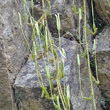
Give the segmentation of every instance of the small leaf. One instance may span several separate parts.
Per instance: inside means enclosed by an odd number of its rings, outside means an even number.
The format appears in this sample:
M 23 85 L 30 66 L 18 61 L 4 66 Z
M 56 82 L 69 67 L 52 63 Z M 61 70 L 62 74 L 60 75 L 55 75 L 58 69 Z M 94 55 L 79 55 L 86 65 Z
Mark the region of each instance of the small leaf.
M 79 9 L 79 20 L 83 19 L 82 18 L 82 13 L 80 7 Z
M 79 12 L 77 12 L 76 7 L 75 3 L 74 5 L 73 3 L 73 11 L 75 14 L 79 14 Z
M 37 56 L 36 49 L 35 41 L 33 41 L 33 52 L 31 53 L 33 61 L 34 59 L 35 61 L 37 57 L 35 56 Z
M 61 110 L 61 108 L 57 105 L 54 103 L 54 105 L 57 110 Z
M 77 61 L 79 66 L 80 66 L 80 58 L 78 53 L 77 57 Z
M 30 19 L 30 23 L 33 27 L 33 19 L 31 15 Z
M 46 48 L 48 51 L 48 40 L 47 36 L 47 32 L 46 30 L 45 39 Z
M 94 32 L 92 32 L 87 26 L 86 28 L 89 34 L 94 35 L 96 34 L 97 30 L 96 26 L 94 24 L 93 27 Z
M 38 37 L 40 37 L 40 33 L 38 23 L 39 22 L 35 22 L 35 29 L 36 27 Z
M 92 99 L 92 95 L 91 97 L 83 97 L 83 99 L 88 100 L 88 101 Z
M 28 22 L 28 17 L 26 13 L 25 12 L 25 18 L 27 24 Z
M 46 68 L 47 77 L 50 79 L 49 69 L 47 65 Z
M 42 90 L 41 98 L 42 97 L 44 97 L 44 91 Z
M 61 57 L 61 61 L 64 63 L 66 56 L 65 50 L 63 48 L 60 50 L 59 48 L 59 50 Z
M 69 92 L 70 88 L 69 90 L 69 84 L 67 87 L 67 99 L 70 99 L 70 90 Z
M 96 42 L 94 38 L 94 43 L 93 48 L 95 51 L 96 47 Z
M 39 50 L 39 46 L 37 42 L 36 47 L 36 52 L 40 51 Z
M 36 56 L 34 52 L 32 52 L 31 55 L 33 60 L 36 60 Z
M 61 60 L 61 77 L 64 78 L 64 64 Z
M 49 99 L 50 96 L 49 95 L 47 91 L 46 87 L 43 86 L 41 87 L 45 94 L 45 97 Z
M 87 32 L 92 35 L 94 35 L 94 34 L 86 25 Z
M 47 11 L 47 15 L 50 15 L 51 17 L 50 10 L 50 0 L 47 0 L 47 4 L 48 8 Z
M 36 50 L 36 45 L 34 40 L 33 43 L 33 50 L 35 55 L 37 55 Z
M 53 97 L 55 101 L 57 101 L 57 97 L 55 93 L 53 96 Z
M 76 13 L 76 6 L 77 5 L 73 4 L 73 12 Z
M 97 30 L 95 23 L 93 26 L 94 34 L 96 34 Z
M 57 103 L 60 109 L 60 105 L 59 98 L 57 95 Z
M 35 29 L 33 28 L 32 36 L 32 40 L 35 40 Z
M 19 21 L 19 22 L 22 27 L 21 16 L 21 15 L 18 11 Z
M 31 0 L 31 8 L 33 9 L 34 4 L 33 0 Z
M 62 52 L 65 57 L 66 55 L 65 50 L 62 48 Z
M 53 80 L 51 78 L 50 83 L 50 87 L 53 88 Z
M 56 16 L 55 14 L 56 17 L 57 29 L 60 33 L 60 19 L 59 12 Z

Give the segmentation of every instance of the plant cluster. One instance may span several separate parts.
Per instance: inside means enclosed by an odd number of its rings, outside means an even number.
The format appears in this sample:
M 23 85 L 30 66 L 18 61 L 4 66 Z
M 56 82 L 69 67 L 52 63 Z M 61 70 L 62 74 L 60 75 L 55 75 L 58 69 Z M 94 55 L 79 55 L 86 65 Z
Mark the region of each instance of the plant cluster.
M 34 18 L 34 9 L 33 11 L 34 4 L 33 0 L 31 0 L 32 15 L 31 13 L 27 5 L 27 4 L 26 0 L 23 0 L 25 13 L 24 12 L 26 22 L 27 24 L 28 25 L 32 27 L 32 36 L 33 48 L 31 49 L 23 31 L 21 16 L 20 12 L 19 14 L 19 20 L 22 32 L 25 40 L 32 56 L 33 61 L 34 60 L 36 67 L 37 76 L 42 89 L 42 96 L 40 97 L 44 97 L 44 96 L 48 99 L 52 100 L 54 105 L 57 110 L 62 110 L 62 109 L 66 110 L 70 110 L 70 97 L 69 86 L 68 84 L 66 88 L 65 81 L 65 79 L 62 87 L 61 81 L 62 77 L 63 79 L 65 78 L 64 65 L 66 56 L 65 51 L 61 46 L 60 30 L 60 15 L 58 14 L 54 15 L 56 16 L 56 21 L 59 38 L 59 47 L 56 46 L 53 39 L 49 29 L 48 27 L 47 18 L 48 15 L 51 15 L 50 10 L 50 0 L 45 0 L 47 1 L 42 0 L 42 8 L 45 8 L 45 2 L 46 2 L 48 7 L 46 12 L 44 12 L 40 19 L 37 22 Z M 81 8 L 77 11 L 75 4 L 73 4 L 73 10 L 79 17 L 79 36 L 80 48 L 81 54 L 79 55 L 78 53 L 77 57 L 79 72 L 79 77 L 80 89 L 81 97 L 85 99 L 86 100 L 93 100 L 94 110 L 96 110 L 96 105 L 94 93 L 93 82 L 96 82 L 96 84 L 99 84 L 97 69 L 96 55 L 96 51 L 95 40 L 94 41 L 94 46 L 95 60 L 96 76 L 96 80 L 92 74 L 90 64 L 90 59 L 88 45 L 87 36 L 87 32 L 90 34 L 94 35 L 97 31 L 94 20 L 94 13 L 92 0 L 91 1 L 92 7 L 93 27 L 93 31 L 92 31 L 87 27 L 86 22 L 86 0 L 83 0 L 83 7 Z M 89 97 L 84 97 L 82 91 L 81 81 L 80 74 L 81 73 L 80 68 L 80 57 L 83 58 L 86 56 L 87 57 L 88 67 L 88 71 L 90 83 L 91 91 L 91 96 Z M 39 68 L 38 61 L 38 60 L 42 58 L 45 66 L 46 76 L 50 86 L 50 95 L 49 93 L 43 82 L 43 78 Z M 86 48 L 84 52 L 82 49 L 81 43 L 82 44 L 80 32 L 80 28 L 81 20 L 84 19 L 84 33 Z M 53 77 L 50 66 L 51 61 L 54 65 L 54 67 L 56 72 L 54 76 Z M 61 63 L 60 61 L 58 55 L 57 50 L 59 51 L 62 57 L 60 59 L 61 59 Z M 54 89 L 53 82 L 54 81 L 58 82 L 57 83 L 57 87 L 55 88 Z M 46 56 L 47 57 L 49 65 L 47 65 L 44 57 Z M 49 52 L 51 52 L 53 56 L 52 55 L 52 59 L 49 58 Z M 56 88 L 58 92 L 58 94 L 55 94 L 55 90 Z M 84 18 L 82 18 L 82 14 L 84 14 Z M 41 43 L 42 39 L 44 43 L 44 44 Z

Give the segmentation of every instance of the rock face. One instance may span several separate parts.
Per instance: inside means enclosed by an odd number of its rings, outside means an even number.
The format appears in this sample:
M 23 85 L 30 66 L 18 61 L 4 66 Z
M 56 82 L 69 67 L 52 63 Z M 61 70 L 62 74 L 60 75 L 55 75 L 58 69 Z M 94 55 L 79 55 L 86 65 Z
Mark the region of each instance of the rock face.
M 8 110 L 6 109 L 12 110 L 12 105 L 11 94 L 11 90 L 10 85 L 8 81 L 9 81 L 8 77 L 7 68 L 6 62 L 6 58 L 4 52 L 5 54 L 4 49 L 4 44 L 2 43 L 4 43 L 2 38 L 0 35 L 0 109 L 3 110 Z
M 12 81 L 15 76 L 16 72 L 17 74 L 19 70 L 20 70 L 21 66 L 25 61 L 25 59 L 27 56 L 29 52 L 27 46 L 23 37 L 19 23 L 18 14 L 18 12 L 20 12 L 23 18 L 23 6 L 22 2 L 21 2 L 18 0 L 15 2 L 14 0 L 10 0 L 10 1 L 5 0 L 5 1 L 2 2 L 1 0 L 0 5 L 0 16 L 1 14 L 0 19 L 1 37 L 3 38 L 4 42 L 4 46 L 6 54 L 7 61 L 7 65 L 9 73 L 9 77 L 11 80 Z M 28 41 L 30 42 L 31 32 L 30 33 L 29 29 L 26 24 L 24 19 L 22 19 L 23 26 L 24 32 L 26 36 Z
M 18 72 L 20 69 L 22 65 L 25 61 L 25 59 L 29 53 L 27 46 L 23 38 L 20 27 L 18 17 L 18 12 L 22 13 L 22 15 L 24 14 L 23 11 L 23 6 L 21 2 L 22 1 L 17 0 L 13 0 L 7 1 L 9 0 L 3 0 L 5 1 L 0 1 L 0 110 L 12 110 L 15 108 L 12 108 L 12 98 L 11 84 L 13 83 L 15 76 Z M 26 25 L 24 21 L 24 19 L 22 19 L 23 24 L 23 28 L 26 35 L 28 41 L 30 41 L 29 38 L 30 40 L 31 33 Z M 30 43 L 31 45 L 31 42 Z
M 51 17 L 49 18 L 48 16 L 48 24 L 51 32 L 53 33 L 53 32 L 57 33 L 56 22 L 55 14 L 59 13 L 61 22 L 61 34 L 63 34 L 67 32 L 68 31 L 69 31 L 74 28 L 74 24 L 75 24 L 73 20 L 73 13 L 72 9 L 71 2 L 67 0 L 68 1 L 63 0 L 57 1 L 59 0 L 55 0 L 52 4 L 51 9 L 52 19 Z
M 108 23 L 110 26 L 110 2 L 109 4 L 110 0 L 94 0 L 95 2 L 96 10 L 100 16 L 108 26 Z
M 105 28 L 102 33 L 101 35 L 97 35 L 96 38 L 96 43 L 97 59 L 98 71 L 99 75 L 100 83 L 99 87 L 103 94 L 104 94 L 109 97 L 110 97 L 110 36 L 109 31 L 110 33 L 110 29 L 109 27 L 105 27 Z

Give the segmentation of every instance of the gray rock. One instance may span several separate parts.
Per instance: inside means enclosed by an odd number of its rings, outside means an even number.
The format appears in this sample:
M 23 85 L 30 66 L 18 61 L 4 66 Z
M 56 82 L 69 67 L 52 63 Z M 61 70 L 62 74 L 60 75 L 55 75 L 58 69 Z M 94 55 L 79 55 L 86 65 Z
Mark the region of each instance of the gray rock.
M 20 69 L 22 65 L 25 61 L 25 59 L 29 53 L 29 51 L 27 47 L 26 42 L 25 42 L 22 34 L 21 31 L 18 18 L 18 13 L 19 11 L 22 15 L 22 20 L 24 32 L 26 36 L 28 41 L 30 41 L 31 33 L 29 30 L 29 29 L 24 21 L 25 21 L 23 17 L 23 4 L 18 0 L 9 0 L 11 1 L 5 0 L 2 1 L 0 0 L 0 110 L 12 110 L 14 109 L 13 104 L 12 93 L 11 86 L 14 80 L 15 76 L 18 72 Z M 31 45 L 31 42 L 30 43 Z
M 8 77 L 8 71 L 7 73 L 8 69 L 7 71 L 6 59 L 4 49 L 4 42 L 1 36 L 0 37 L 0 110 L 12 110 L 12 103 L 11 94 L 11 90 Z
M 102 93 L 103 93 L 107 96 L 110 97 L 110 36 L 109 31 L 110 33 L 110 29 L 109 27 L 105 27 L 105 28 L 101 34 L 102 35 L 97 35 L 96 38 L 96 48 L 97 60 L 98 70 L 100 83 L 99 87 Z
M 29 50 L 23 37 L 19 23 L 18 14 L 18 12 L 20 12 L 22 16 L 23 29 L 27 39 L 31 45 L 31 40 L 30 42 L 31 36 L 31 31 L 30 31 L 28 26 L 26 25 L 23 13 L 23 3 L 18 0 L 14 1 L 15 0 L 11 0 L 9 1 L 5 0 L 4 2 L 0 1 L 0 27 L 1 35 L 4 41 L 4 46 L 6 54 L 7 61 L 7 65 L 9 73 L 9 77 L 11 80 L 12 83 L 13 81 L 13 80 L 20 69 L 22 65 L 25 61 L 29 53 Z
M 107 2 L 110 2 L 110 0 L 94 0 L 95 2 L 96 10 L 100 16 L 107 25 L 110 25 L 110 4 Z
M 56 26 L 56 21 L 55 14 L 59 13 L 60 17 L 61 25 L 61 34 L 63 34 L 68 31 L 74 28 L 73 13 L 72 8 L 69 2 L 68 4 L 67 1 L 63 0 L 62 1 L 58 2 L 60 1 L 56 1 L 52 4 L 51 8 L 52 18 L 51 17 L 49 18 L 48 16 L 48 24 L 51 32 L 53 33 L 55 30 L 56 34 L 57 32 L 58 34 Z

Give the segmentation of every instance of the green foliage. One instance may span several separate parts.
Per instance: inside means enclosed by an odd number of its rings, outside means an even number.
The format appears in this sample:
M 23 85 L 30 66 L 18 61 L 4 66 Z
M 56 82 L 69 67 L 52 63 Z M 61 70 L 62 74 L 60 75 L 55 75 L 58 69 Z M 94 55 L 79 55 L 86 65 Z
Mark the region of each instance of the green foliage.
M 46 13 L 45 13 L 41 16 L 40 20 L 36 21 L 35 22 L 33 11 L 34 4 L 33 0 L 31 0 L 32 14 L 32 16 L 27 6 L 27 4 L 26 0 L 23 0 L 25 12 L 25 19 L 27 24 L 32 26 L 33 34 L 32 32 L 33 50 L 31 50 L 29 44 L 26 39 L 25 35 L 23 31 L 21 17 L 20 13 L 18 13 L 19 17 L 19 21 L 23 35 L 24 38 L 31 53 L 32 57 L 35 62 L 36 66 L 36 70 L 39 81 L 39 85 L 40 84 L 42 89 L 42 93 L 41 97 L 45 97 L 48 99 L 52 100 L 54 105 L 57 110 L 70 110 L 70 99 L 69 84 L 66 89 L 65 86 L 65 80 L 64 83 L 64 90 L 62 87 L 60 80 L 65 77 L 64 66 L 64 64 L 66 56 L 65 51 L 61 46 L 60 29 L 61 31 L 60 17 L 59 13 L 55 15 L 56 17 L 56 21 L 59 38 L 59 47 L 56 47 L 53 40 L 49 29 L 47 23 L 47 16 L 50 15 L 50 0 L 46 0 L 48 8 Z M 96 106 L 94 93 L 93 82 L 96 82 L 96 84 L 99 84 L 97 68 L 96 56 L 96 52 L 95 39 L 94 42 L 95 61 L 96 73 L 96 80 L 92 74 L 90 66 L 90 59 L 88 45 L 87 36 L 87 32 L 92 35 L 96 34 L 97 30 L 97 28 L 94 21 L 94 13 L 92 0 L 91 1 L 92 6 L 93 26 L 93 31 L 92 31 L 87 27 L 86 23 L 86 1 L 84 0 L 84 5 L 83 7 L 78 9 L 78 12 L 74 3 L 73 5 L 73 12 L 79 16 L 79 36 L 80 48 L 81 54 L 79 55 L 78 53 L 77 58 L 77 59 L 79 71 L 79 77 L 80 89 L 81 97 L 86 100 L 93 100 L 94 110 L 96 110 Z M 87 97 L 83 96 L 81 83 L 81 79 L 80 72 L 81 74 L 80 67 L 80 58 L 84 58 L 84 56 L 87 56 L 88 70 L 89 77 L 91 90 L 91 94 L 90 97 Z M 41 57 L 42 58 L 45 66 L 47 80 L 49 81 L 50 89 L 50 95 L 47 89 L 44 85 L 42 75 L 40 72 L 39 68 L 38 61 Z M 82 18 L 84 21 L 84 35 L 86 46 L 86 48 L 84 52 L 83 52 L 82 48 L 82 44 L 80 32 L 81 26 L 80 26 Z M 50 65 L 50 61 L 52 61 L 54 65 L 56 72 L 54 76 L 52 75 Z M 54 79 L 57 83 L 57 88 L 58 94 L 54 94 L 55 87 L 54 89 L 53 84 L 53 83 Z M 61 55 L 61 64 L 60 62 L 57 54 L 57 49 L 58 49 Z M 45 60 L 44 58 L 44 54 L 46 54 L 48 61 L 49 65 L 47 65 Z M 49 52 L 51 52 L 53 56 L 53 57 L 51 60 L 49 57 Z M 42 0 L 42 6 L 44 9 L 44 0 Z M 44 42 L 44 44 L 42 47 L 41 40 L 45 41 Z M 44 32 L 42 33 L 41 29 L 44 29 Z M 28 19 L 28 17 L 30 19 L 30 23 Z M 38 38 L 37 40 L 36 36 L 37 34 Z M 41 53 L 41 56 L 39 56 L 39 53 Z M 84 17 L 81 15 L 84 14 Z M 41 20 L 41 23 L 38 22 Z M 60 106 L 63 105 L 63 107 Z M 27 14 L 28 11 L 28 16 Z M 39 44 L 40 42 L 40 46 Z
M 31 50 L 28 42 L 23 31 L 22 24 L 21 16 L 20 13 L 18 13 L 19 17 L 19 21 L 24 38 L 27 43 L 27 47 L 28 46 L 32 56 L 32 59 L 35 61 L 37 76 L 42 89 L 42 93 L 41 97 L 46 97 L 48 99 L 52 100 L 54 105 L 56 109 L 61 110 L 62 110 L 61 105 L 62 103 L 64 110 L 70 110 L 70 101 L 69 86 L 67 87 L 67 91 L 65 88 L 64 91 L 60 82 L 61 79 L 64 78 L 64 64 L 66 56 L 65 52 L 63 48 L 61 48 L 60 30 L 60 18 L 59 14 L 56 14 L 56 18 L 57 28 L 59 36 L 59 47 L 57 47 L 62 57 L 61 58 L 61 70 L 60 67 L 60 61 L 57 54 L 56 47 L 53 41 L 50 31 L 49 31 L 46 19 L 43 18 L 47 18 L 47 14 L 48 16 L 50 12 L 50 1 L 48 0 L 47 1 L 48 8 L 47 13 L 42 16 L 42 21 L 40 25 L 39 26 L 39 22 L 34 20 L 33 13 L 33 7 L 34 5 L 33 0 L 31 0 L 32 14 L 31 16 L 30 12 L 29 9 L 28 9 L 26 0 L 23 0 L 24 5 L 25 13 L 24 12 L 26 22 L 28 26 L 29 25 L 32 26 L 33 34 L 32 32 L 33 49 Z M 50 94 L 46 87 L 44 85 L 42 75 L 40 72 L 38 62 L 39 58 L 42 58 L 45 66 L 47 80 L 49 81 L 50 87 Z M 49 64 L 50 66 L 50 60 L 48 52 L 50 51 L 52 53 L 53 57 L 53 59 L 52 60 L 55 67 L 56 73 L 55 72 L 55 76 L 56 77 L 52 76 L 51 70 Z M 53 94 L 53 93 L 55 89 L 53 86 L 53 81 L 56 80 L 57 84 L 57 86 L 58 94 Z M 46 52 L 47 56 L 47 57 L 49 65 L 46 65 L 46 60 L 45 62 L 44 55 Z M 44 1 L 42 0 L 42 6 L 44 9 Z M 44 44 L 42 47 L 41 40 L 45 41 L 44 42 Z M 44 29 L 44 33 L 41 32 L 41 29 Z M 66 91 L 67 93 L 64 97 L 64 94 Z M 36 36 L 37 34 L 38 38 L 37 40 Z M 39 57 L 39 53 L 41 52 L 41 54 Z M 27 19 L 29 18 L 30 20 Z M 28 11 L 28 15 L 27 13 Z M 39 44 L 40 42 L 40 46 Z
M 79 79 L 80 89 L 81 97 L 86 100 L 93 100 L 94 110 L 98 109 L 96 108 L 96 104 L 95 100 L 94 91 L 93 82 L 96 82 L 96 84 L 99 84 L 98 75 L 97 69 L 96 54 L 95 40 L 94 39 L 94 44 L 95 56 L 95 60 L 96 72 L 97 82 L 96 80 L 92 74 L 90 64 L 90 58 L 88 44 L 87 36 L 87 32 L 90 34 L 94 35 L 95 33 L 96 35 L 97 29 L 95 25 L 94 18 L 93 9 L 93 5 L 92 0 L 91 0 L 92 8 L 93 23 L 93 31 L 95 32 L 93 32 L 89 29 L 88 28 L 86 24 L 87 23 L 86 20 L 86 0 L 84 0 L 84 19 L 83 17 L 84 21 L 84 35 L 86 48 L 84 53 L 82 51 L 83 50 L 80 49 L 81 51 L 81 55 L 77 55 L 77 59 L 79 71 Z M 80 57 L 84 58 L 82 56 L 83 53 L 84 54 L 86 53 L 87 58 L 88 70 L 89 77 L 91 90 L 91 94 L 90 97 L 87 97 L 83 96 L 81 82 L 81 77 L 80 72 L 81 74 L 80 67 Z M 80 22 L 82 18 L 81 15 L 82 15 L 81 10 L 80 8 L 79 11 L 79 38 L 80 44 L 81 45 L 80 35 Z M 81 48 L 81 46 L 80 46 L 80 48 Z

